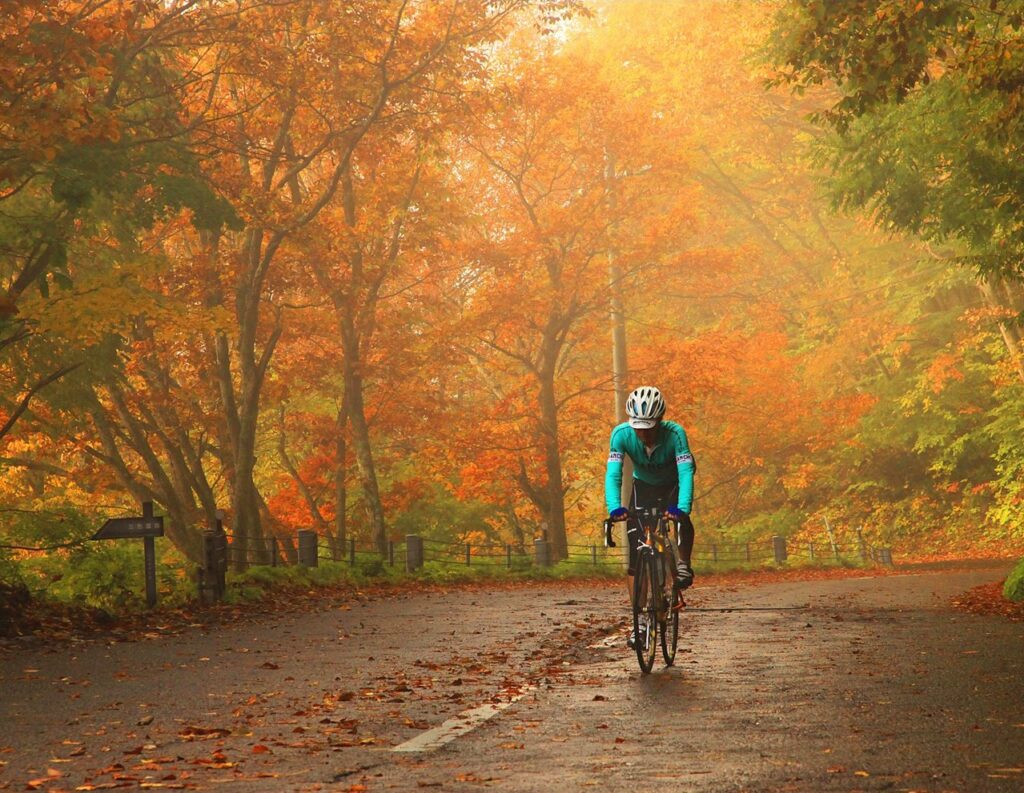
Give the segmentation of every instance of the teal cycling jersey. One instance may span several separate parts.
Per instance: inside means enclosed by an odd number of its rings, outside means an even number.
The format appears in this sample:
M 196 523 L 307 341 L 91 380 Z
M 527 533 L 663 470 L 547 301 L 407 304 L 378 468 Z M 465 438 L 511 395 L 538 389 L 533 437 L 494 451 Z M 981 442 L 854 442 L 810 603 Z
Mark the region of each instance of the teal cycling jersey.
M 694 463 L 684 428 L 673 421 L 662 421 L 659 426 L 658 444 L 649 452 L 627 422 L 616 426 L 611 434 L 605 481 L 606 502 L 609 513 L 621 506 L 622 470 L 624 457 L 628 454 L 634 465 L 633 478 L 652 485 L 673 485 L 678 481 L 678 508 L 688 514 L 692 508 Z

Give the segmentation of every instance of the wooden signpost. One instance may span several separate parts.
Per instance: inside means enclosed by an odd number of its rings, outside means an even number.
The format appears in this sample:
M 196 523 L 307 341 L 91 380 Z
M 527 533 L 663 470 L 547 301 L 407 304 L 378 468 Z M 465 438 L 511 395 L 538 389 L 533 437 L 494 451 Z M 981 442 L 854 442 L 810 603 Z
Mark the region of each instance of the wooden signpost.
M 95 540 L 110 539 L 123 539 L 142 538 L 144 542 L 145 560 L 146 595 L 147 605 L 152 608 L 156 603 L 157 595 L 156 586 L 155 537 L 164 536 L 163 516 L 153 516 L 153 502 L 147 501 L 142 504 L 142 517 L 133 517 L 108 519 L 91 539 Z

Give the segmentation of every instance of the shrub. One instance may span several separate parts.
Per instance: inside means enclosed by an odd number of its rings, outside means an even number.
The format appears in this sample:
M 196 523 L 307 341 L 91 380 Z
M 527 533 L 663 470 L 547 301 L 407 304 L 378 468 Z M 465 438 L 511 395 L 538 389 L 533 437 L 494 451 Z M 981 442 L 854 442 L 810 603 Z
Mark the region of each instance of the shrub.
M 1024 560 L 1021 560 L 1005 581 L 1003 592 L 1004 597 L 1010 600 L 1019 602 L 1024 601 Z

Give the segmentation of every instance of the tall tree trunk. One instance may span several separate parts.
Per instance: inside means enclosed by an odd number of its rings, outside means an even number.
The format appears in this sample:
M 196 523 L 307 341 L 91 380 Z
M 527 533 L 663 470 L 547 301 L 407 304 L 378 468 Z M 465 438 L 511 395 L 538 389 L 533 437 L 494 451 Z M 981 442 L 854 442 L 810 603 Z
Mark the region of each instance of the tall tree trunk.
M 362 376 L 359 371 L 359 341 L 350 312 L 341 317 L 341 333 L 344 357 L 343 368 L 345 399 L 363 491 L 370 511 L 372 541 L 382 555 L 387 553 L 387 542 L 385 518 L 376 475 L 368 424 L 365 413 Z
M 567 557 L 567 540 L 564 509 L 564 493 L 558 431 L 558 413 L 555 389 L 555 376 L 553 368 L 541 371 L 540 394 L 541 426 L 544 446 L 545 468 L 547 479 L 547 509 L 545 517 L 548 524 L 549 539 L 551 543 L 553 559 L 557 561 Z
M 337 437 L 336 443 L 335 492 L 336 504 L 335 527 L 332 550 L 339 554 L 344 547 L 347 540 L 347 445 L 346 431 L 348 420 L 346 407 L 344 402 L 338 411 L 336 427 Z

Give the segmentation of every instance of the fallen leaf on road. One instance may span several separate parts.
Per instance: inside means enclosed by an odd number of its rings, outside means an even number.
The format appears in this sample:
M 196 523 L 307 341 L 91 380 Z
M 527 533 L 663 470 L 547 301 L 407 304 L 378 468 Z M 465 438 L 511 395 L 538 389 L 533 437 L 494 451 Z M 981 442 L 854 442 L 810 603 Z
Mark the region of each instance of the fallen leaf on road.
M 460 774 L 455 777 L 455 780 L 461 782 L 484 782 L 493 781 L 494 777 L 478 777 L 475 773 L 469 772 L 468 773 Z
M 862 770 L 858 770 L 854 772 L 854 775 L 860 777 L 869 777 L 870 773 L 866 771 Z
M 186 741 L 203 740 L 225 737 L 231 733 L 231 730 L 226 728 L 205 728 L 194 726 L 187 726 L 179 733 L 179 737 Z
M 51 768 L 47 770 L 47 776 L 29 780 L 26 784 L 27 789 L 32 790 L 37 790 L 63 776 L 62 772 L 56 769 Z
M 257 754 L 267 753 L 271 752 L 270 748 L 265 745 L 257 744 L 252 747 L 252 753 Z

